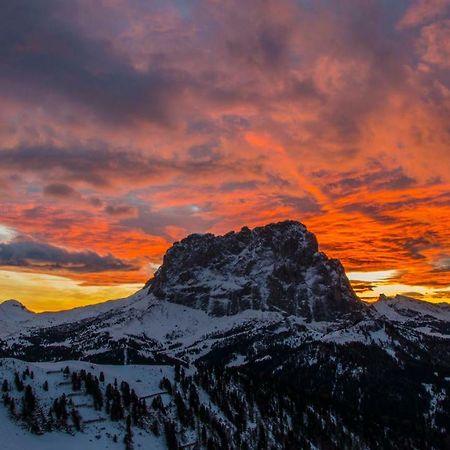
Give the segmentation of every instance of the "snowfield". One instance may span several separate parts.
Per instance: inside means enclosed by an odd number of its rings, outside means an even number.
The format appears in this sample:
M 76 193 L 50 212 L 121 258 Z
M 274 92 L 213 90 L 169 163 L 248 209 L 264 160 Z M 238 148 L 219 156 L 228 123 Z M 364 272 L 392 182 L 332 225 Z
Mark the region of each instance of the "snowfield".
M 147 366 L 131 365 L 127 366 L 99 365 L 78 361 L 62 361 L 54 363 L 31 363 L 9 358 L 2 358 L 0 362 L 0 382 L 6 379 L 13 386 L 15 371 L 21 373 L 27 368 L 34 373 L 34 379 L 29 381 L 36 392 L 39 408 L 46 412 L 50 408 L 52 401 L 63 394 L 73 399 L 75 405 L 87 405 L 78 407 L 83 421 L 107 418 L 104 411 L 96 411 L 89 405 L 93 402 L 87 396 L 82 394 L 70 397 L 73 393 L 70 384 L 61 384 L 68 382 L 62 371 L 68 366 L 71 371 L 79 371 L 83 369 L 98 376 L 103 372 L 105 377 L 103 387 L 117 379 L 119 384 L 123 381 L 127 381 L 139 397 L 146 396 L 160 392 L 159 382 L 163 376 L 173 380 L 173 368 L 166 366 Z M 124 423 L 107 420 L 83 425 L 82 432 L 72 433 L 57 431 L 36 435 L 27 430 L 25 426 L 12 417 L 4 406 L 0 404 L 0 434 L 1 440 L 0 449 L 5 450 L 75 450 L 124 449 L 123 438 L 125 431 Z M 156 437 L 151 433 L 136 429 L 134 436 L 135 449 L 166 449 L 164 437 Z M 21 393 L 13 392 L 12 396 L 20 403 Z M 43 386 L 46 379 L 48 383 L 48 391 L 44 391 Z M 168 403 L 169 397 L 162 395 L 163 401 Z M 115 434 L 118 438 L 118 443 L 112 442 Z

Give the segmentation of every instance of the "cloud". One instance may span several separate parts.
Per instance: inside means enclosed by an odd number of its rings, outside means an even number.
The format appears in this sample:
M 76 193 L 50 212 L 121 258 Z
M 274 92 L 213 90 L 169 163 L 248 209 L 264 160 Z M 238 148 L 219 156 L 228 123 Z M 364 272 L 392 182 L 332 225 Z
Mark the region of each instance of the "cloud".
M 323 211 L 319 203 L 311 196 L 300 196 L 284 195 L 280 195 L 275 199 L 280 203 L 291 208 L 298 214 L 302 215 L 306 215 L 312 213 L 319 213 Z
M 66 184 L 60 183 L 54 183 L 45 186 L 43 190 L 44 194 L 47 195 L 60 198 L 64 198 L 77 197 L 78 193 L 70 186 Z
M 14 3 L 2 2 L 2 14 L 0 18 L 1 41 L 0 54 L 0 77 L 3 95 L 19 97 L 26 101 L 42 101 L 48 95 L 50 99 L 68 101 L 84 109 L 94 118 L 121 126 L 134 121 L 148 121 L 163 125 L 170 124 L 174 101 L 195 82 L 185 72 L 156 67 L 144 72 L 137 71 L 107 40 L 95 37 L 90 33 L 85 33 L 69 16 L 83 11 L 82 1 L 64 5 L 55 0 L 49 0 L 31 5 L 23 0 Z M 27 90 L 21 93 L 25 85 Z
M 450 255 L 446 254 L 439 254 L 433 262 L 433 266 L 435 267 L 435 271 L 440 272 L 450 272 Z
M 72 252 L 65 249 L 41 242 L 33 241 L 16 240 L 6 243 L 0 243 L 0 265 L 39 270 L 58 270 L 78 273 L 91 272 L 119 271 L 136 270 L 135 266 L 119 259 L 111 255 L 102 256 L 92 251 Z
M 130 228 L 142 230 L 147 234 L 161 236 L 169 241 L 173 241 L 174 239 L 171 233 L 171 229 L 183 230 L 182 234 L 186 235 L 201 230 L 207 230 L 214 224 L 221 220 L 219 214 L 213 218 L 204 218 L 199 214 L 198 207 L 191 205 L 165 208 L 160 210 L 147 207 L 139 207 L 137 217 L 122 219 L 121 224 Z
M 440 247 L 439 237 L 434 233 L 432 231 L 428 231 L 420 236 L 410 237 L 404 238 L 401 242 L 402 247 L 409 253 L 412 258 L 417 259 L 426 259 L 423 253 L 425 249 L 426 250 L 435 248 L 439 249 Z
M 258 170 L 257 166 L 252 166 L 244 160 L 240 161 L 238 165 L 232 161 L 227 161 L 217 154 L 212 157 L 195 153 L 193 157 L 164 157 L 157 155 L 149 155 L 133 150 L 111 148 L 103 144 L 98 143 L 64 147 L 57 147 L 53 145 L 25 146 L 0 150 L 0 171 L 16 171 L 20 173 L 29 172 L 46 178 L 50 177 L 56 180 L 69 180 L 73 182 L 83 182 L 98 188 L 104 188 L 124 181 L 136 183 L 166 182 L 176 175 L 181 175 L 197 177 L 201 172 L 206 176 L 219 172 L 229 170 L 234 166 L 236 171 L 247 170 Z M 45 193 L 54 195 L 57 190 L 60 195 L 65 190 L 66 195 L 72 188 L 66 184 L 58 181 L 44 189 Z
M 126 216 L 131 215 L 135 212 L 135 208 L 129 205 L 123 204 L 121 205 L 107 205 L 105 208 L 105 212 L 110 215 L 115 216 Z
M 11 241 L 12 239 L 16 237 L 17 233 L 11 228 L 4 225 L 0 224 L 0 243 L 5 242 Z
M 326 181 L 323 187 L 324 191 L 329 195 L 334 196 L 339 196 L 348 195 L 363 189 L 371 191 L 390 190 L 404 190 L 413 186 L 417 183 L 416 179 L 407 175 L 402 167 L 393 168 L 389 168 L 379 163 L 371 164 L 366 170 L 362 169 L 357 173 L 353 172 L 347 172 L 335 174 L 327 173 L 319 173 L 314 176 L 320 182 Z
M 415 0 L 405 12 L 398 24 L 399 29 L 403 28 L 414 27 L 437 17 L 445 13 L 450 7 L 450 0 Z
M 434 23 L 422 28 L 421 33 L 421 37 L 419 45 L 419 52 L 422 58 L 425 62 L 439 66 L 445 69 L 450 69 L 450 19 Z

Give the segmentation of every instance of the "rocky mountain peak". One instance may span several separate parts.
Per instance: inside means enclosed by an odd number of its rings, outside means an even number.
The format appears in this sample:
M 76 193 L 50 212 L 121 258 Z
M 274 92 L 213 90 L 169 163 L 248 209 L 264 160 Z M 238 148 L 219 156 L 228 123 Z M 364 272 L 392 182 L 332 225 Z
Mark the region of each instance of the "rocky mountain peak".
M 251 229 L 244 227 L 238 232 L 230 232 L 222 236 L 210 234 L 193 234 L 176 243 L 167 251 L 162 265 L 148 285 L 149 293 L 168 301 L 204 310 L 213 316 L 232 315 L 247 309 L 276 310 L 304 317 L 309 320 L 330 320 L 363 309 L 363 305 L 353 292 L 340 262 L 329 258 L 318 250 L 317 238 L 301 223 L 294 221 L 285 221 Z

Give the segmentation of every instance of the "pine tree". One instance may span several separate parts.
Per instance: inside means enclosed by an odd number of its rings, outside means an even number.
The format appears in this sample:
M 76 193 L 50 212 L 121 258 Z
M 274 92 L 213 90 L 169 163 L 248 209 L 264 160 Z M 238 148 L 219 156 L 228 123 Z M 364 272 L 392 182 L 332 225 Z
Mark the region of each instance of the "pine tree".
M 53 413 L 53 409 L 52 406 L 49 410 L 49 411 L 45 425 L 46 431 L 50 432 L 51 431 L 53 430 L 54 422 Z
M 153 434 L 158 437 L 160 434 L 159 425 L 157 420 L 154 420 L 151 425 L 150 428 Z
M 44 391 L 48 391 L 49 389 L 48 381 L 46 379 L 43 385 L 43 387 Z
M 8 393 L 4 393 L 2 397 L 4 406 L 9 406 L 11 399 Z
M 176 436 L 175 424 L 171 421 L 166 421 L 165 424 L 164 428 L 167 446 L 168 450 L 178 450 L 178 444 Z
M 9 385 L 7 380 L 5 379 L 2 384 L 2 392 L 8 392 L 9 390 Z
M 258 450 L 263 450 L 267 449 L 267 445 L 268 445 L 267 441 L 267 437 L 266 432 L 264 427 L 261 422 L 258 427 L 259 435 L 258 446 Z
M 132 416 L 128 415 L 126 423 L 126 433 L 124 439 L 125 446 L 126 450 L 132 450 L 133 446 L 133 434 L 131 428 L 131 417 Z
M 71 415 L 74 426 L 77 431 L 80 431 L 81 429 L 81 417 L 78 411 L 79 410 L 73 409 L 71 411 Z
M 175 366 L 174 371 L 175 377 L 175 381 L 178 382 L 181 380 L 181 368 L 180 364 L 177 363 Z
M 24 388 L 24 386 L 23 382 L 20 378 L 18 373 L 16 372 L 15 371 L 14 381 L 16 388 L 19 392 L 22 392 Z
M 178 391 L 175 395 L 175 399 L 174 399 L 176 407 L 177 407 L 177 413 L 181 423 L 183 426 L 187 426 L 189 424 L 189 420 L 186 407 L 183 399 L 180 393 Z
M 23 398 L 23 417 L 26 418 L 31 417 L 36 407 L 36 399 L 32 389 L 30 385 L 27 385 L 25 389 L 24 395 Z

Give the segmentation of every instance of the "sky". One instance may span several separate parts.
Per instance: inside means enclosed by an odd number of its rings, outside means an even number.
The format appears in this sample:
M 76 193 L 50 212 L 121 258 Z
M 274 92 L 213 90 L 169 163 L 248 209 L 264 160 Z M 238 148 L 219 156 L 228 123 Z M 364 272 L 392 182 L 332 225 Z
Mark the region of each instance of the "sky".
M 434 302 L 450 300 L 450 0 L 204 0 L 138 0 L 0 1 L 0 301 L 14 297 L 34 311 L 63 309 L 128 295 L 143 285 L 158 267 L 168 246 L 192 232 L 222 233 L 287 219 L 299 220 L 317 235 L 322 252 L 341 260 L 358 295 L 370 301 L 382 294 L 403 294 Z

